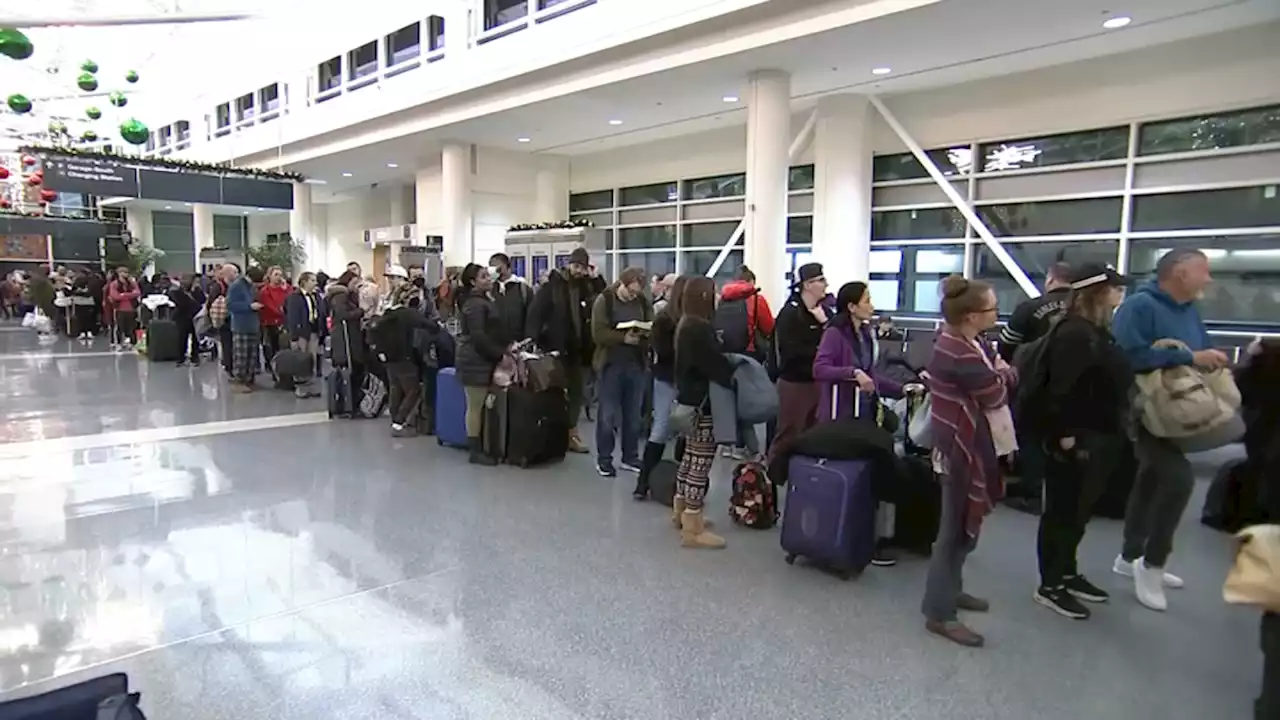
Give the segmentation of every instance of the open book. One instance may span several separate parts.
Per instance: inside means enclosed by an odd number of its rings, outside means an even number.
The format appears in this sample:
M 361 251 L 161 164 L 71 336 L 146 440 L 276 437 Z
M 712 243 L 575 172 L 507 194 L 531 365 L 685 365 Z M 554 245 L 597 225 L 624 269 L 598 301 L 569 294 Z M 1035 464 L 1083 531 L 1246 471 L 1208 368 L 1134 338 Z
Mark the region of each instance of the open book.
M 635 320 L 618 323 L 616 324 L 615 328 L 620 331 L 627 331 L 634 330 L 644 332 L 649 332 L 652 327 L 652 322 Z

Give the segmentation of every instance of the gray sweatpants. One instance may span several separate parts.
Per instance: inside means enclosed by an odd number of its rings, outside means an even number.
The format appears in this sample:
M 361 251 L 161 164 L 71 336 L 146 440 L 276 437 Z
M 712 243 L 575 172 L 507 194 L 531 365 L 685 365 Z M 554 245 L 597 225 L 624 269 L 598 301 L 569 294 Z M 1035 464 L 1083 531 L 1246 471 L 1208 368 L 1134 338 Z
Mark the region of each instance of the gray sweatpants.
M 939 532 L 933 547 L 927 576 L 925 593 L 922 604 L 922 611 L 928 621 L 950 622 L 957 620 L 957 601 L 963 590 L 963 565 L 975 546 L 974 540 L 965 533 L 964 526 L 967 504 L 966 494 L 956 487 L 956 478 L 941 477 L 941 512 Z
M 1148 566 L 1163 568 L 1172 549 L 1173 537 L 1191 496 L 1194 485 L 1194 474 L 1190 463 L 1183 452 L 1167 440 L 1153 436 L 1139 424 L 1135 445 L 1138 462 L 1137 477 L 1126 508 L 1122 557 L 1129 562 L 1143 556 Z

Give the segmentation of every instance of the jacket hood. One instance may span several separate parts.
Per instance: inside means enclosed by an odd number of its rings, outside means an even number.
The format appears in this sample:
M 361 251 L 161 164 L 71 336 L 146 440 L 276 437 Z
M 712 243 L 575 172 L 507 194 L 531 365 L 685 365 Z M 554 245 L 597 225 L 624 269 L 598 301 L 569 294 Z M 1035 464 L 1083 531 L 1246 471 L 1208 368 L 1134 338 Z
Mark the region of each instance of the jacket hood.
M 495 284 L 505 285 L 513 282 L 526 285 L 530 285 L 529 280 L 519 275 L 513 274 L 505 280 L 499 280 L 495 277 Z
M 1140 286 L 1135 293 L 1151 295 L 1156 300 L 1172 308 L 1184 308 L 1192 304 L 1192 302 L 1179 302 L 1158 286 L 1158 281 L 1152 280 Z
M 752 296 L 758 292 L 757 288 L 750 282 L 743 280 L 736 280 L 726 284 L 722 290 L 721 296 L 723 300 L 729 301 L 743 299 Z
M 326 287 L 324 292 L 326 299 L 332 299 L 340 295 L 344 295 L 350 292 L 349 288 L 339 283 L 334 283 Z

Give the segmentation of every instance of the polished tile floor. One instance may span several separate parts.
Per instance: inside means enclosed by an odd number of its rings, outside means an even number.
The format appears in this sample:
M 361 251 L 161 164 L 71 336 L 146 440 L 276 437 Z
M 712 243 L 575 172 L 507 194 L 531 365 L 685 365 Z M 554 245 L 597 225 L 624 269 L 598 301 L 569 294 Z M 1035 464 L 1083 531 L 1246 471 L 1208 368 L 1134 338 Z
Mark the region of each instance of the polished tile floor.
M 1231 553 L 1227 538 L 1203 529 L 1188 510 L 1175 562 L 1190 584 L 1162 615 L 1140 608 L 1109 568 L 1120 530 L 1116 522 L 1092 525 L 1081 556 L 1087 573 L 1117 596 L 1087 623 L 1073 623 L 1032 604 L 1035 519 L 1003 510 L 990 521 L 968 569 L 968 586 L 993 600 L 993 614 L 973 619 L 990 643 L 981 651 L 964 650 L 923 633 L 918 608 L 925 566 L 915 560 L 847 582 L 783 563 L 776 533 L 726 529 L 730 548 L 720 553 L 681 551 L 659 505 L 632 502 L 628 477 L 601 480 L 584 456 L 544 470 L 477 469 L 430 439 L 392 440 L 382 422 L 327 422 L 316 403 L 273 392 L 231 398 L 215 367 L 179 369 L 64 341 L 42 347 L 26 332 L 0 327 L 0 691 L 13 698 L 116 669 L 128 671 L 151 718 L 301 720 L 320 718 L 513 719 L 1014 719 L 1194 720 L 1247 717 L 1260 670 L 1255 614 L 1222 604 L 1220 589 Z M 725 507 L 725 467 L 718 467 L 711 507 Z

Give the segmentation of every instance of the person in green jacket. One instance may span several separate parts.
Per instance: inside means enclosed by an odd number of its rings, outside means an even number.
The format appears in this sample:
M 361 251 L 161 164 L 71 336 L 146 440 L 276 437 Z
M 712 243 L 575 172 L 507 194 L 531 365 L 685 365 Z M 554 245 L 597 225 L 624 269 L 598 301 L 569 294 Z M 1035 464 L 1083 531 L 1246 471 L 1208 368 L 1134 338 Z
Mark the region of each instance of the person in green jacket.
M 28 296 L 31 303 L 52 321 L 55 316 L 55 308 L 54 301 L 56 294 L 54 286 L 49 276 L 49 268 L 42 265 L 37 267 L 28 283 Z

